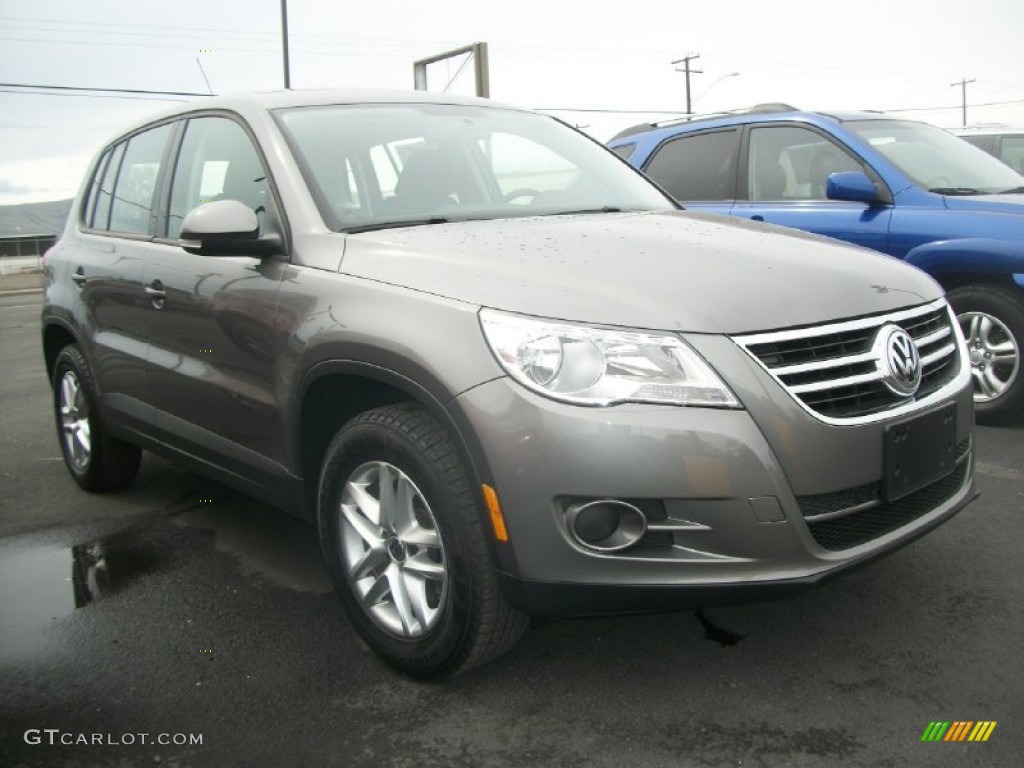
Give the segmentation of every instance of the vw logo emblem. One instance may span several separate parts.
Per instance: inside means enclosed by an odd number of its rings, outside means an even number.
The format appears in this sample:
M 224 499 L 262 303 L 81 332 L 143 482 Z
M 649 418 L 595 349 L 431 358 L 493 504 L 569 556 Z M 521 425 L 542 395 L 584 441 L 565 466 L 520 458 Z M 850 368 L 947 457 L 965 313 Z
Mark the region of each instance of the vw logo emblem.
M 883 383 L 894 393 L 901 396 L 909 396 L 916 393 L 920 385 L 922 374 L 922 367 L 920 357 L 914 341 L 906 331 L 895 325 L 886 325 L 881 328 L 876 338 L 874 350 Z

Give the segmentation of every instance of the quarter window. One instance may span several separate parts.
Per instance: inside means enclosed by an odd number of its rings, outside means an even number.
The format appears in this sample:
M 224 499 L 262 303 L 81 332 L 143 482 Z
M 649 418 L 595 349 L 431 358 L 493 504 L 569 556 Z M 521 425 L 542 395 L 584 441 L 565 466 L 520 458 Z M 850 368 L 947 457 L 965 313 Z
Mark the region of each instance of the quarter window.
M 109 230 L 123 233 L 144 234 L 152 232 L 155 215 L 154 201 L 161 165 L 173 125 L 167 124 L 133 136 L 128 142 L 118 174 L 110 210 Z
M 735 130 L 702 133 L 674 139 L 662 145 L 656 152 L 644 170 L 653 179 L 660 184 L 677 200 L 730 200 L 735 198 L 735 166 L 739 143 L 739 132 Z
M 173 179 L 167 229 L 167 235 L 172 238 L 178 237 L 184 217 L 192 209 L 205 202 L 229 199 L 238 201 L 253 209 L 258 215 L 266 212 L 269 197 L 266 173 L 257 152 L 245 130 L 235 120 L 219 117 L 202 117 L 188 121 Z
M 111 204 L 118 170 L 122 162 L 126 144 L 121 142 L 108 157 L 108 161 L 97 176 L 97 185 L 96 200 L 87 223 L 92 228 L 102 230 L 109 230 Z

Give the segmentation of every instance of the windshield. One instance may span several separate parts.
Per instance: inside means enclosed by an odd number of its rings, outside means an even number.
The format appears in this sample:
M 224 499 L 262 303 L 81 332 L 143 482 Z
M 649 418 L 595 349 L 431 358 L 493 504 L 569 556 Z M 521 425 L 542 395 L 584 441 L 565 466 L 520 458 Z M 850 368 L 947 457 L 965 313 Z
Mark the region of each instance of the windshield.
M 1024 177 L 980 149 L 942 129 L 923 123 L 886 120 L 864 120 L 845 123 L 847 127 L 860 136 L 921 187 L 942 194 L 988 194 L 1019 190 L 1024 183 Z
M 456 220 L 627 210 L 671 210 L 676 206 L 652 185 L 598 144 L 547 116 L 501 108 L 427 104 L 323 105 L 281 110 L 276 113 L 328 225 L 337 230 L 355 230 Z

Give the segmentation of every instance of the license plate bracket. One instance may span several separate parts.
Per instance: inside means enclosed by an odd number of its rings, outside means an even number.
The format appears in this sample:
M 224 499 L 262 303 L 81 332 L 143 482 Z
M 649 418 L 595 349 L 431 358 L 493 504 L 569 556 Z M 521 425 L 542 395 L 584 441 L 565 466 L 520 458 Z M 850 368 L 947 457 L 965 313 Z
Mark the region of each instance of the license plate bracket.
M 882 497 L 885 502 L 896 501 L 928 485 L 953 471 L 956 461 L 955 450 L 957 434 L 957 417 L 956 404 L 952 403 L 942 408 L 924 415 L 886 426 L 884 433 Z

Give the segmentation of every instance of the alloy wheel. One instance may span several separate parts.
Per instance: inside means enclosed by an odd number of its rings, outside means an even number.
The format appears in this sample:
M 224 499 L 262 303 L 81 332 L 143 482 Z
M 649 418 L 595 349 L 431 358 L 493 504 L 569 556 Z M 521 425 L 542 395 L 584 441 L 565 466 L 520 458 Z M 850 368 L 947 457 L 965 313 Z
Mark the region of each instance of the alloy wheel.
M 339 534 L 345 574 L 361 607 L 378 627 L 399 638 L 418 638 L 429 632 L 441 618 L 449 583 L 448 568 L 441 536 L 428 503 L 414 482 L 396 466 L 385 462 L 368 462 L 356 468 L 345 483 L 341 498 Z
M 983 312 L 965 312 L 957 316 L 967 342 L 974 384 L 974 399 L 976 403 L 990 402 L 1006 393 L 1018 377 L 1020 365 L 1020 351 L 1017 343 L 1008 327 L 998 318 Z
M 74 371 L 67 369 L 60 380 L 60 398 L 59 403 L 62 433 L 67 455 L 74 468 L 81 473 L 87 469 L 91 455 L 91 440 L 88 405 L 88 400 L 78 377 Z

